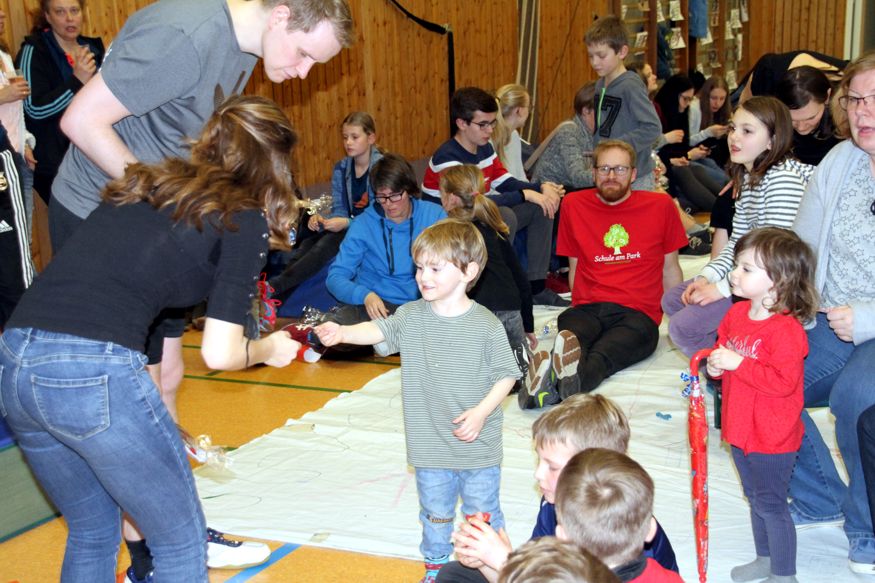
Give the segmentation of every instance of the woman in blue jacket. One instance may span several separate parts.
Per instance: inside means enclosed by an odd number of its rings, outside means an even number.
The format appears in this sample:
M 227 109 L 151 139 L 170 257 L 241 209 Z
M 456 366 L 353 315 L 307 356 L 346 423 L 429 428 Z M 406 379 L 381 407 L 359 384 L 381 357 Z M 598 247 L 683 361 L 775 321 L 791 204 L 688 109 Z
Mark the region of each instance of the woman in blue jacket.
M 375 194 L 375 202 L 351 223 L 336 260 L 329 270 L 327 281 L 328 290 L 342 304 L 333 319 L 345 325 L 387 317 L 401 305 L 418 297 L 418 288 L 415 279 L 415 266 L 410 252 L 413 241 L 426 228 L 447 215 L 439 205 L 419 200 L 421 195 L 413 169 L 405 159 L 395 154 L 387 154 L 371 168 L 371 181 Z

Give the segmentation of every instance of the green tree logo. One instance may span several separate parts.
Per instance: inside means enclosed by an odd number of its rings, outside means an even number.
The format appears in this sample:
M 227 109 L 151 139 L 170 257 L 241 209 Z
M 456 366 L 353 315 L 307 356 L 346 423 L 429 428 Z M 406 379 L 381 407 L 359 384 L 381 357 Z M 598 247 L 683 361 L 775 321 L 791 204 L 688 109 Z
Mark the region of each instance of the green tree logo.
M 627 232 L 621 224 L 613 224 L 605 235 L 603 241 L 604 245 L 609 248 L 612 248 L 614 255 L 620 255 L 621 251 L 620 248 L 629 244 L 629 236 Z

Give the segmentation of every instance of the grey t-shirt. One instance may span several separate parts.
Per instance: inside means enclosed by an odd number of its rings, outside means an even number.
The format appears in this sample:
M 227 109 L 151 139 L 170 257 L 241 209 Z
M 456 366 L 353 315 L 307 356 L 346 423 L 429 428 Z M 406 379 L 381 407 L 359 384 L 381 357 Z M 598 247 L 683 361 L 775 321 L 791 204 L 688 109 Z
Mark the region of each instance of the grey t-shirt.
M 457 426 L 451 421 L 465 411 L 479 404 L 499 380 L 509 377 L 519 378 L 520 372 L 501 322 L 486 308 L 475 302 L 467 312 L 457 317 L 442 317 L 433 312 L 429 303 L 421 299 L 402 305 L 393 316 L 372 321 L 379 327 L 386 339 L 384 348 L 389 353 L 401 351 L 402 398 L 408 463 L 415 467 L 463 470 L 478 469 L 498 465 L 502 458 L 501 426 L 503 417 L 502 408 L 498 407 L 488 415 L 478 439 L 465 443 L 451 434 Z
M 224 98 L 242 91 L 257 61 L 256 56 L 242 52 L 237 42 L 227 6 L 223 0 L 162 0 L 137 12 L 130 17 L 108 50 L 100 72 L 109 90 L 133 114 L 115 123 L 114 128 L 139 161 L 153 164 L 167 157 L 188 157 L 187 140 L 196 138 L 214 109 L 218 86 Z M 75 146 L 71 145 L 61 165 L 52 189 L 53 195 L 70 212 L 84 219 L 99 204 L 101 191 L 110 178 Z

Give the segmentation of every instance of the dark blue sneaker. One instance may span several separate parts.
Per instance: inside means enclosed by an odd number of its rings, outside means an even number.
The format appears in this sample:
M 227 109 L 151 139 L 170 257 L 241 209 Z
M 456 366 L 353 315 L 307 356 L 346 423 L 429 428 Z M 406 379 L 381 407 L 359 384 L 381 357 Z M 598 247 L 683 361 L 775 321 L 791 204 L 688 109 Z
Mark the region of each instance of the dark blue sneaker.
M 134 571 L 133 566 L 131 566 L 127 569 L 125 578 L 124 583 L 153 583 L 153 577 L 152 572 L 148 573 L 145 578 L 140 579 L 136 577 Z

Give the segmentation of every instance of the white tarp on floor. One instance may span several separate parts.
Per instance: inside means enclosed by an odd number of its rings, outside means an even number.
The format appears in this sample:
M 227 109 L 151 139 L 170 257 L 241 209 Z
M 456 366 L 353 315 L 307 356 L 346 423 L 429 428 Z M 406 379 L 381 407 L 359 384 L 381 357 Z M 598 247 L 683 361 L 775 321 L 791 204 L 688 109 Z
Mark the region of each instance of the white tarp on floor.
M 420 530 L 415 481 L 406 463 L 401 408 L 400 370 L 393 370 L 375 379 L 359 390 L 338 396 L 323 407 L 232 452 L 233 466 L 223 472 L 203 467 L 195 473 L 208 523 L 214 528 L 238 535 L 376 554 L 419 559 Z M 681 397 L 680 373 L 688 364 L 684 356 L 668 344 L 663 323 L 662 337 L 654 356 L 612 377 L 598 390 L 620 404 L 630 419 L 632 434 L 629 454 L 648 470 L 656 482 L 656 514 L 672 541 L 684 580 L 697 581 L 690 495 L 686 415 L 687 401 Z M 711 546 L 709 580 L 727 582 L 730 567 L 754 558 L 747 505 L 725 444 L 720 443 L 718 430 L 710 430 L 709 470 Z M 511 539 L 517 546 L 529 538 L 540 501 L 533 475 L 535 464 L 530 427 L 539 412 L 519 410 L 513 395 L 505 401 L 504 448 L 501 501 Z M 847 569 L 847 542 L 840 528 L 820 528 L 798 532 L 798 577 L 800 581 L 864 581 Z M 833 421 L 825 409 L 813 413 L 829 443 L 834 446 Z M 539 309 L 536 322 L 543 325 L 559 312 Z M 702 260 L 684 261 L 685 272 L 690 273 Z

